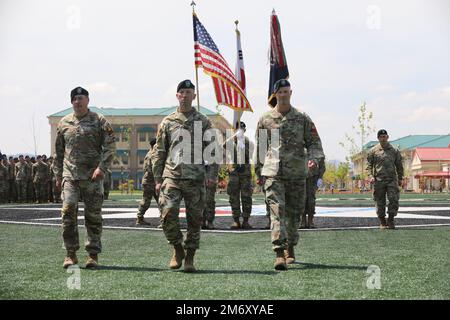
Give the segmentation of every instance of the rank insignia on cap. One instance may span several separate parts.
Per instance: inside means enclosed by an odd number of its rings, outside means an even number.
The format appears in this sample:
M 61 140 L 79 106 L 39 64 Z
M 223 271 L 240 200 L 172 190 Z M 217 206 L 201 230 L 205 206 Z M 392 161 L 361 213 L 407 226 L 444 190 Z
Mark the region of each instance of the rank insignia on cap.
M 77 93 L 80 94 L 82 93 L 82 89 L 81 88 L 77 88 Z
M 188 87 L 190 87 L 191 84 L 189 80 L 186 80 L 185 82 L 185 86 Z

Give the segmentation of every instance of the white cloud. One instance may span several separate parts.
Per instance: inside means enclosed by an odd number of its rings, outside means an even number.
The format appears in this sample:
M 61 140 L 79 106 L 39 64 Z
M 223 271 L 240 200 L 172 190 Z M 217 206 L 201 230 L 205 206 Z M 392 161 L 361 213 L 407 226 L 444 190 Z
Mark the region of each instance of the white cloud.
M 117 92 L 117 90 L 115 87 L 110 84 L 106 82 L 98 82 L 90 84 L 89 85 L 88 83 L 87 88 L 90 92 L 102 94 L 112 94 Z
M 407 116 L 406 121 L 409 122 L 416 122 L 431 121 L 430 124 L 433 121 L 450 121 L 450 106 L 446 108 L 442 107 L 435 107 L 423 106 L 415 109 Z
M 0 87 L 0 95 L 5 96 L 11 97 L 12 96 L 18 96 L 22 94 L 24 90 L 23 89 L 22 87 L 15 85 L 5 85 Z

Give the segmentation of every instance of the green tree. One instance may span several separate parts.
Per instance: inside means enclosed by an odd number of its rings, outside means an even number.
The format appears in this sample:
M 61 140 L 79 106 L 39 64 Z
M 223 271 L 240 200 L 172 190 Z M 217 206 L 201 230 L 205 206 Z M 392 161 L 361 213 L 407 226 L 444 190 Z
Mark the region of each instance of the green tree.
M 341 164 L 340 162 L 335 173 L 336 179 L 340 188 L 345 188 L 346 185 L 349 179 L 349 174 L 350 164 L 347 162 L 342 162 Z
M 354 173 L 354 175 L 358 175 L 361 180 L 361 186 L 364 187 L 364 181 L 366 177 L 364 165 L 364 146 L 368 141 L 369 136 L 376 130 L 373 123 L 373 113 L 367 109 L 366 102 L 362 102 L 364 103 L 359 107 L 358 120 L 357 125 L 352 125 L 353 135 L 346 133 L 344 142 L 340 142 L 339 145 L 345 149 L 348 153 L 348 156 L 346 158 L 347 162 L 354 161 L 357 155 L 361 154 L 361 165 L 360 172 Z

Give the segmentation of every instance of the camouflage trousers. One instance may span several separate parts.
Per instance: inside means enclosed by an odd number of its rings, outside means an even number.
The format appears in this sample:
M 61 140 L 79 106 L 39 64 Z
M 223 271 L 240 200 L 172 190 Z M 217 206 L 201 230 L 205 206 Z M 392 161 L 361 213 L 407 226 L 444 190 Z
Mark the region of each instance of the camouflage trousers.
M 47 203 L 48 201 L 48 183 L 39 181 L 35 182 L 34 181 L 34 186 L 35 196 L 36 200 L 40 202 Z
M 306 180 L 306 192 L 305 209 L 303 214 L 304 218 L 307 214 L 309 216 L 315 214 L 316 200 L 316 193 L 318 188 L 317 186 L 318 176 L 311 176 L 313 177 L 308 177 Z
M 17 200 L 17 189 L 16 184 L 14 180 L 9 180 L 8 183 L 9 184 L 8 197 L 9 202 L 16 202 Z
M 61 211 L 62 217 L 62 235 L 65 247 L 67 251 L 76 251 L 80 248 L 79 241 L 79 236 L 77 219 L 78 207 L 78 201 L 81 194 L 83 198 L 85 206 L 84 210 L 85 224 L 87 233 L 87 237 L 85 243 L 85 250 L 91 254 L 96 254 L 101 252 L 102 248 L 101 240 L 102 228 L 102 221 L 101 210 L 103 202 L 103 180 L 94 181 L 86 180 L 73 181 L 64 179 L 62 187 L 62 198 L 63 202 Z
M 1 182 L 0 183 L 0 203 L 7 203 L 8 201 L 8 183 L 7 181 L 3 181 Z
M 179 212 L 181 199 L 184 198 L 186 209 L 187 230 L 186 239 L 183 246 L 187 249 L 198 249 L 199 247 L 201 225 L 202 223 L 202 214 L 205 203 L 205 189 L 204 180 L 193 180 L 165 178 L 162 184 L 159 198 L 159 202 L 161 213 L 161 221 L 163 230 L 168 242 L 172 245 L 182 244 L 183 240 L 183 235 L 180 229 Z
M 213 222 L 215 218 L 215 195 L 217 187 L 218 186 L 215 182 L 212 186 L 208 187 L 206 187 L 206 194 L 205 207 L 203 211 L 203 221 Z
M 151 203 L 151 199 L 154 198 L 156 202 L 157 205 L 158 203 L 158 197 L 156 196 L 155 189 L 155 185 L 153 184 L 144 184 L 143 187 L 143 197 L 139 204 L 138 212 L 137 216 L 139 217 L 143 217 L 145 213 L 148 209 L 149 208 Z
M 26 202 L 27 200 L 27 194 L 28 182 L 23 180 L 17 180 L 16 182 L 17 196 L 17 200 L 20 202 Z
M 251 176 L 242 176 L 234 174 L 229 174 L 229 181 L 227 187 L 227 193 L 229 196 L 229 200 L 232 210 L 233 218 L 239 218 L 241 215 L 245 218 L 251 217 L 250 216 L 252 208 L 252 198 L 253 188 L 252 183 Z M 241 201 L 242 203 L 242 214 L 241 213 Z
M 33 181 L 30 180 L 27 185 L 27 193 L 26 200 L 29 202 L 35 202 L 36 200 L 35 194 L 34 185 Z
M 399 190 L 398 183 L 395 181 L 388 182 L 384 181 L 376 181 L 374 184 L 373 198 L 376 203 L 376 209 L 378 217 L 385 217 L 386 211 L 386 196 L 389 201 L 388 206 L 388 215 L 396 216 L 399 208 Z
M 273 250 L 286 249 L 288 244 L 294 246 L 298 243 L 299 235 L 298 231 L 299 223 L 299 217 L 303 214 L 305 203 L 305 179 L 285 180 L 271 178 L 267 178 L 264 187 L 266 191 L 266 200 L 269 206 L 271 215 L 271 237 Z

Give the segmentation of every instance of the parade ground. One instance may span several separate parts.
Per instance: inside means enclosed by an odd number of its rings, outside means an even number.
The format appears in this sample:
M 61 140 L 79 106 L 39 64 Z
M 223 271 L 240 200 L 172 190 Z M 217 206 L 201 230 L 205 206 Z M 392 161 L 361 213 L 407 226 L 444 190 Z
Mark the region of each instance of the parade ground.
M 319 195 L 315 223 L 317 228 L 300 230 L 300 241 L 296 248 L 296 261 L 285 273 L 273 270 L 274 253 L 271 249 L 270 231 L 264 229 L 266 222 L 264 201 L 261 195 L 254 195 L 254 206 L 250 221 L 254 229 L 233 231 L 228 228 L 232 222 L 231 211 L 226 194 L 217 194 L 215 230 L 203 230 L 196 260 L 197 273 L 189 274 L 167 268 L 172 251 L 159 228 L 159 214 L 154 202 L 144 217 L 152 224 L 147 227 L 136 227 L 135 222 L 139 196 L 137 191 L 133 196 L 114 193 L 104 204 L 103 253 L 99 256 L 101 267 L 95 270 L 84 269 L 86 254 L 83 249 L 85 234 L 82 202 L 79 211 L 80 238 L 79 267 L 75 270 L 64 270 L 61 265 L 66 251 L 62 247 L 60 224 L 60 204 L 10 204 L 0 206 L 0 237 L 3 244 L 0 249 L 0 299 L 150 299 L 155 300 L 178 299 L 282 299 L 450 299 L 450 276 L 448 272 L 450 265 L 450 194 L 402 195 L 399 212 L 396 220 L 397 230 L 380 230 L 369 194 Z M 187 227 L 183 208 L 180 213 L 182 229 Z

